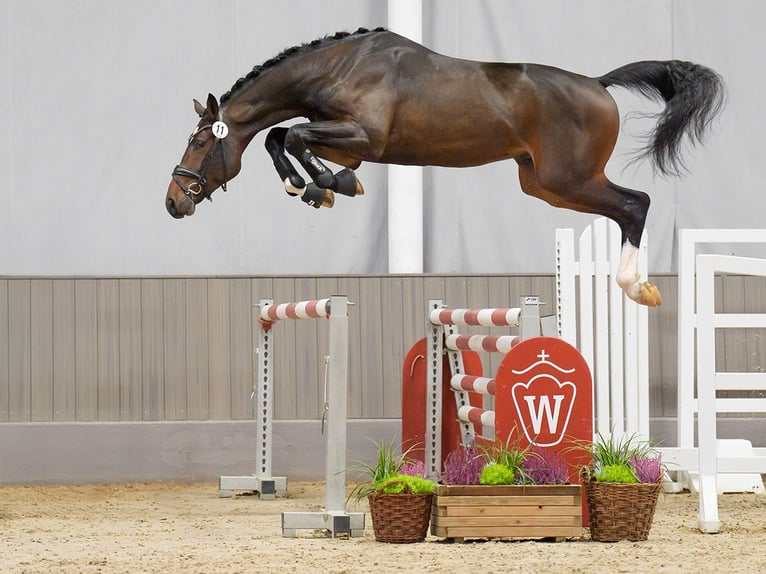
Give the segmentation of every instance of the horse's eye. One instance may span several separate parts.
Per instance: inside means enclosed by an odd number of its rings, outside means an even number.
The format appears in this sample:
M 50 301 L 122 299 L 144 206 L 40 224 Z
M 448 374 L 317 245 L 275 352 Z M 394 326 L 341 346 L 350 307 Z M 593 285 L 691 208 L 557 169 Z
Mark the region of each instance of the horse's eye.
M 204 147 L 205 143 L 202 139 L 198 138 L 196 138 L 191 141 L 193 147 L 197 149 Z

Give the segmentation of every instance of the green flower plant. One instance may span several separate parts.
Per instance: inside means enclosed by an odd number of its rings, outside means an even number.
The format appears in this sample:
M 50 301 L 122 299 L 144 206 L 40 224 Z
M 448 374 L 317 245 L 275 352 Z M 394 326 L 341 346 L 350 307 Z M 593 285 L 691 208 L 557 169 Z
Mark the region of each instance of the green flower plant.
M 348 469 L 362 476 L 364 480 L 356 485 L 347 497 L 347 501 L 353 498 L 357 503 L 371 494 L 382 492 L 384 488 L 394 491 L 400 488 L 399 492 L 384 492 L 392 494 L 405 492 L 405 485 L 409 486 L 413 493 L 433 492 L 437 486 L 436 482 L 427 479 L 422 476 L 412 476 L 401 471 L 411 472 L 411 469 L 418 469 L 419 465 L 407 458 L 414 446 L 400 454 L 396 453 L 395 440 L 387 442 L 375 443 L 377 448 L 377 458 L 375 464 L 357 462 Z
M 494 482 L 490 484 L 510 484 L 529 483 L 530 481 L 525 472 L 525 461 L 531 447 L 529 446 L 522 448 L 519 443 L 518 439 L 514 441 L 512 431 L 504 443 L 497 438 L 491 446 L 480 447 L 484 453 L 488 461 L 487 467 L 494 464 L 503 466 L 510 471 L 510 475 L 506 473 L 506 479 L 512 475 L 512 477 L 509 482 Z M 494 476 L 503 471 L 490 471 Z M 480 478 L 480 484 L 484 484 Z
M 435 491 L 437 484 L 433 481 L 421 477 L 404 474 L 397 474 L 379 483 L 375 491 L 382 494 L 429 494 Z
M 599 431 L 593 443 L 585 443 L 577 445 L 573 448 L 587 452 L 591 458 L 591 462 L 586 469 L 587 473 L 598 481 L 603 482 L 627 483 L 650 482 L 655 482 L 661 478 L 663 469 L 659 454 L 651 443 L 637 440 L 636 434 L 628 436 L 617 436 L 613 433 L 605 438 Z
M 495 462 L 487 465 L 483 468 L 479 480 L 479 484 L 484 485 L 507 485 L 514 484 L 516 477 L 516 473 L 505 464 Z

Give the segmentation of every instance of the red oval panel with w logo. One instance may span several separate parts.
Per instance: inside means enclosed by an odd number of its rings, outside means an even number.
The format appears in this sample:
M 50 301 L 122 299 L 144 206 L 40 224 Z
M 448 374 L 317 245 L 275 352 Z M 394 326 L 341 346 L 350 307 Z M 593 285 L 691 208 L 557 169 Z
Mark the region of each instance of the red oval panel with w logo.
M 593 401 L 591 373 L 585 360 L 575 348 L 561 339 L 546 337 L 538 337 L 523 341 L 514 347 L 503 359 L 496 374 L 496 432 L 498 439 L 505 442 L 510 435 L 511 445 L 519 443 L 523 446 L 533 443 L 542 448 L 550 448 L 560 452 L 570 465 L 570 482 L 578 482 L 577 469 L 588 460 L 579 452 L 570 448 L 579 441 L 591 442 L 593 435 Z

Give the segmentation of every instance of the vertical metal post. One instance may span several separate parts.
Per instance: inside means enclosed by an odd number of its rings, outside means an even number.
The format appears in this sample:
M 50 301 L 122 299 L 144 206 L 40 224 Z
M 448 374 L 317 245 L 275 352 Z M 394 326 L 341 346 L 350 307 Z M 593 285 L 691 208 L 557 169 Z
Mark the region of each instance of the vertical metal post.
M 327 421 L 326 477 L 326 511 L 345 511 L 345 477 L 347 434 L 348 343 L 348 330 L 347 297 L 331 296 L 329 325 L 328 403 L 330 409 Z
M 241 476 L 219 476 L 219 496 L 228 497 L 235 491 L 258 492 L 261 500 L 273 500 L 277 494 L 287 494 L 287 477 L 272 477 L 273 395 L 273 349 L 270 329 L 258 326 L 258 342 L 255 350 L 256 358 L 254 362 L 254 381 L 252 399 L 256 429 L 256 466 L 254 474 Z M 260 310 L 274 302 L 270 299 L 260 299 L 258 317 L 260 317 Z
M 272 370 L 271 330 L 260 328 L 257 351 L 257 366 L 255 392 L 253 404 L 256 416 L 256 427 L 258 431 L 257 478 L 271 478 L 272 472 L 271 456 L 272 450 L 273 387 Z M 260 299 L 260 310 L 274 302 L 270 299 Z
M 428 354 L 428 362 L 426 386 L 425 439 L 424 452 L 426 472 L 430 478 L 436 478 L 441 470 L 441 452 L 442 380 L 443 330 L 442 325 L 434 325 L 428 317 L 431 310 L 443 308 L 442 301 L 429 299 L 428 304 L 427 323 L 426 329 L 427 335 L 426 341 Z
M 520 340 L 525 340 L 534 337 L 539 337 L 541 333 L 541 329 L 539 309 L 539 296 L 522 296 L 520 299 L 520 306 L 521 310 L 519 318 L 519 334 Z

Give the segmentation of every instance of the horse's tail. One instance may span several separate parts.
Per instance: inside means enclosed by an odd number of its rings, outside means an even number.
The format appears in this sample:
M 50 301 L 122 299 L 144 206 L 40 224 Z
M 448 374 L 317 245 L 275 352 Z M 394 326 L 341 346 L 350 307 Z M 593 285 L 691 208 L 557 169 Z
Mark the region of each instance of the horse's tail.
M 724 106 L 726 95 L 724 84 L 719 74 L 709 68 L 688 62 L 673 60 L 669 61 L 645 61 L 628 64 L 610 72 L 597 79 L 604 86 L 618 86 L 637 91 L 645 96 L 666 102 L 665 109 L 657 115 L 657 125 L 648 137 L 648 143 L 637 153 L 641 157 L 650 156 L 657 169 L 665 175 L 678 175 L 684 168 L 679 149 L 683 136 L 687 135 L 692 144 L 701 142 L 711 122 Z

